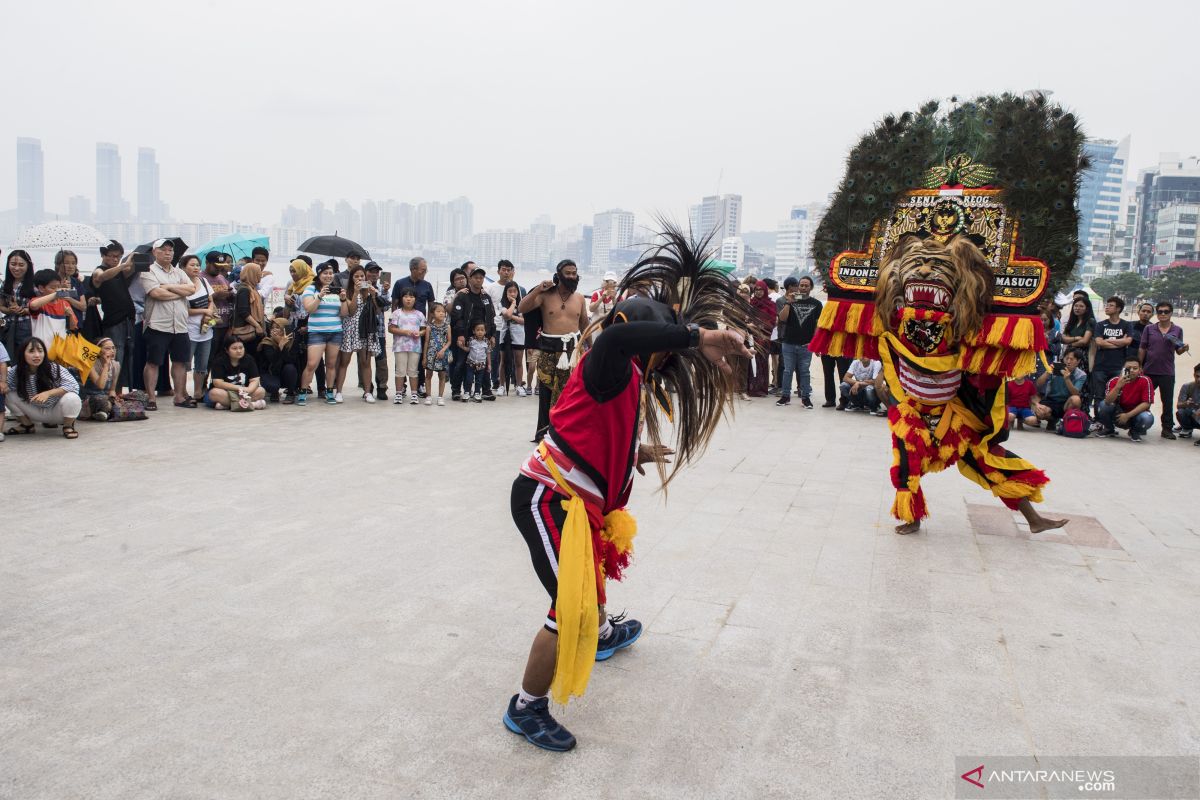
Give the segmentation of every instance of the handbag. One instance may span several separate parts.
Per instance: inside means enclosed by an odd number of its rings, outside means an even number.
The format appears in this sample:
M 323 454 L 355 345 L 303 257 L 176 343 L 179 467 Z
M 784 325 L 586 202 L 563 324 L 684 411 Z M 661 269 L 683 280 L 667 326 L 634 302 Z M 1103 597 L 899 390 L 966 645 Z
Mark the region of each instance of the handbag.
M 132 399 L 126 399 L 130 395 L 126 395 L 113 400 L 109 421 L 134 421 L 147 419 L 144 402 Z

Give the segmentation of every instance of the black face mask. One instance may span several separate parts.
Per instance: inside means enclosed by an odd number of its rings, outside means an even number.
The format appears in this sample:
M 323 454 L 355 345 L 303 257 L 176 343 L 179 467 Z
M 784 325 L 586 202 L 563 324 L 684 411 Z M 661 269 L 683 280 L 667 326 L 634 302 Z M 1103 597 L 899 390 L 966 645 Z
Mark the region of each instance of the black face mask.
M 579 281 L 578 277 L 572 278 L 568 278 L 560 274 L 558 282 L 560 286 L 565 288 L 572 293 L 576 291 Z

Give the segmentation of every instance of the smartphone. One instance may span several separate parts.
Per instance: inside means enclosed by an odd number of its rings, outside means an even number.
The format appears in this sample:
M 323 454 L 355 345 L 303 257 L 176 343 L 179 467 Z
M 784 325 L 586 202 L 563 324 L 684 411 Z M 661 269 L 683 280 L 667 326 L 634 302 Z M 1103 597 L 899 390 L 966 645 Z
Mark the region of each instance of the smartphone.
M 389 271 L 385 271 L 381 273 L 381 283 L 390 286 L 392 282 L 392 275 Z
M 134 253 L 131 259 L 133 266 L 135 272 L 148 272 L 152 262 L 152 256 L 148 253 Z
M 1056 374 L 1060 373 L 1065 367 L 1065 364 L 1062 362 L 1054 362 L 1052 365 L 1052 372 Z
M 1124 368 L 1123 373 L 1124 377 L 1128 377 L 1132 374 L 1130 369 L 1128 368 Z
M 60 289 L 56 291 L 56 297 L 63 299 L 78 299 L 78 294 L 75 290 L 69 289 Z

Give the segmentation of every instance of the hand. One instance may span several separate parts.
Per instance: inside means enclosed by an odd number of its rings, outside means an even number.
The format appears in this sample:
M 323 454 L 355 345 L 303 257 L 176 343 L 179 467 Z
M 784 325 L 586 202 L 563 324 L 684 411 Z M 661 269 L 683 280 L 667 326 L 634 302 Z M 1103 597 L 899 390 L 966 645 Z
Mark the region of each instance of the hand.
M 339 292 L 339 298 L 342 302 L 346 302 L 348 298 L 346 292 L 343 290 Z
M 459 348 L 465 349 L 465 336 L 460 336 L 456 338 L 456 342 Z
M 552 280 L 545 280 L 540 283 L 538 287 L 539 291 L 543 292 L 552 290 L 556 286 Z
M 94 306 L 98 305 L 100 301 L 98 297 L 92 297 L 87 300 L 89 306 Z
M 1061 377 L 1066 378 L 1071 378 L 1071 370 L 1064 366 L 1059 373 Z
M 700 344 L 698 349 L 709 361 L 717 365 L 721 372 L 727 375 L 732 373 L 732 365 L 725 359 L 729 356 L 740 356 L 748 358 L 753 358 L 755 354 L 746 347 L 744 334 L 734 330 L 718 330 L 702 329 L 700 335 Z
M 7 394 L 8 390 L 7 383 L 4 381 L 0 381 L 0 395 Z
M 35 394 L 31 399 L 30 397 L 31 402 L 39 404 L 47 402 L 54 396 L 52 394 L 53 390 L 47 390 Z
M 1116 420 L 1120 425 L 1127 425 L 1132 416 L 1129 412 L 1117 415 Z
M 850 392 L 852 395 L 857 394 L 860 388 L 861 384 L 855 382 L 851 387 Z
M 671 463 L 668 456 L 673 455 L 675 451 L 664 445 L 639 445 L 636 467 L 637 471 L 643 476 L 646 474 L 642 466 L 644 463 Z

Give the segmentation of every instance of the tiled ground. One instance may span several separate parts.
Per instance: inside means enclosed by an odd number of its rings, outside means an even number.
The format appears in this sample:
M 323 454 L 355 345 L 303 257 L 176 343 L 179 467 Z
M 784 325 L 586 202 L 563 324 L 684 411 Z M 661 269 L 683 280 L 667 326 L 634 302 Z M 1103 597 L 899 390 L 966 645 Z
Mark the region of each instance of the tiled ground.
M 507 514 L 508 487 L 527 449 L 537 401 L 513 398 L 484 407 L 323 406 L 240 415 L 166 408 L 145 424 L 83 425 L 76 443 L 43 433 L 0 443 L 5 515 L 0 536 L 0 798 L 768 797 L 951 797 L 955 754 L 1195 754 L 1200 748 L 1200 519 L 1188 497 L 1200 452 L 1183 442 L 1068 441 L 1036 431 L 1015 435 L 1013 448 L 1051 473 L 1046 507 L 1076 519 L 1066 533 L 1030 537 L 999 504 L 953 472 L 927 479 L 933 519 L 919 536 L 892 534 L 884 421 L 857 414 L 745 404 L 700 465 L 680 477 L 666 501 L 643 479 L 631 503 L 641 522 L 635 565 L 610 599 L 649 626 L 638 645 L 596 669 L 588 696 L 561 714 L 582 744 L 567 756 L 539 752 L 505 731 L 499 720 L 547 603 Z

